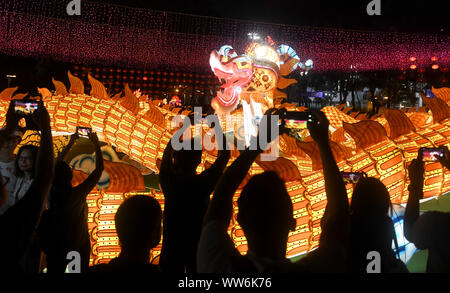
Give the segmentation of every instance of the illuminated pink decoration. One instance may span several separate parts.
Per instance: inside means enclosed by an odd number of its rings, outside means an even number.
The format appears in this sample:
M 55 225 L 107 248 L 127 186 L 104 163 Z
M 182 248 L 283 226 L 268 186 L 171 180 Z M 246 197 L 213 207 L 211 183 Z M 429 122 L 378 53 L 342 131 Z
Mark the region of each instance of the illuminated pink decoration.
M 221 85 L 221 91 L 217 92 L 216 100 L 226 109 L 224 112 L 233 110 L 237 105 L 238 100 L 241 87 L 247 84 L 251 81 L 253 74 L 252 70 L 253 68 L 253 63 L 251 59 L 246 57 L 234 57 L 224 63 L 221 61 L 224 57 L 214 50 L 210 55 L 210 66 L 215 75 L 220 79 L 224 79 L 226 82 Z M 217 108 L 213 102 L 213 108 L 214 106 L 217 112 L 219 108 Z M 246 64 L 245 66 L 241 66 L 242 62 Z M 238 64 L 236 60 L 242 60 Z
M 352 64 L 358 64 L 358 71 L 408 68 L 411 64 L 410 57 L 415 56 L 417 67 L 432 66 L 431 57 L 438 57 L 440 67 L 450 65 L 450 36 L 443 34 L 417 34 L 409 33 L 352 31 L 330 28 L 314 28 L 275 24 L 254 23 L 228 19 L 221 19 L 147 10 L 86 1 L 82 1 L 82 14 L 75 18 L 66 16 L 66 6 L 69 1 L 51 0 L 0 0 L 0 53 L 27 57 L 48 56 L 60 61 L 93 65 L 158 68 L 166 70 L 194 72 L 209 72 L 210 68 L 206 57 L 213 50 L 225 44 L 232 44 L 236 51 L 243 52 L 248 42 L 247 33 L 252 31 L 267 34 L 282 44 L 288 44 L 293 47 L 301 60 L 309 58 L 313 60 L 315 72 L 338 70 L 348 70 Z

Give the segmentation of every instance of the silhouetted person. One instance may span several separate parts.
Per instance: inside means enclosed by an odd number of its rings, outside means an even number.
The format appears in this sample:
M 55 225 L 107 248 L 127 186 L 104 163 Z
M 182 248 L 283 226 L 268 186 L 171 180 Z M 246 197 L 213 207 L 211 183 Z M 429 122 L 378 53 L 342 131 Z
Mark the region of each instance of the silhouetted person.
M 161 227 L 162 213 L 161 208 L 157 200 L 151 197 L 142 195 L 137 195 L 125 200 L 119 207 L 115 216 L 115 223 L 121 247 L 121 252 L 119 256 L 113 259 L 107 264 L 100 264 L 90 268 L 89 272 L 96 273 L 145 273 L 160 272 L 159 266 L 151 264 L 149 260 L 150 250 L 158 245 L 161 239 Z
M 21 118 L 15 112 L 14 107 L 14 103 L 11 102 L 6 117 L 6 126 L 0 130 L 0 175 L 4 177 L 4 182 L 7 192 L 0 197 L 0 215 L 4 213 L 8 208 L 12 207 L 11 200 L 8 200 L 8 195 L 12 196 L 14 192 L 16 182 L 15 169 L 15 158 L 14 151 L 21 140 L 23 134 L 18 128 L 18 122 Z
M 361 178 L 355 187 L 352 197 L 350 209 L 351 217 L 351 228 L 349 248 L 349 268 L 351 272 L 366 273 L 369 262 L 367 256 L 370 251 L 377 251 L 380 255 L 381 265 L 380 267 L 381 273 L 407 273 L 408 271 L 405 265 L 401 260 L 397 259 L 393 250 L 392 246 L 395 236 L 394 224 L 389 215 L 389 210 L 391 208 L 390 196 L 388 191 L 382 182 L 375 178 Z
M 32 145 L 24 145 L 19 150 L 15 162 L 15 174 L 17 179 L 15 186 L 14 193 L 9 196 L 8 203 L 11 206 L 15 205 L 26 193 L 34 180 L 35 174 L 35 168 L 37 155 L 39 148 Z M 27 273 L 38 273 L 39 269 L 41 252 L 36 238 L 34 233 L 31 244 L 24 257 L 24 271 Z
M 404 229 L 404 235 L 410 241 L 419 249 L 428 249 L 428 255 L 426 273 L 450 273 L 450 254 L 448 249 L 450 240 L 450 213 L 434 211 L 428 211 L 420 215 L 419 212 L 419 202 L 423 197 L 424 170 L 423 155 L 421 148 L 417 158 L 413 160 L 409 168 L 410 184 L 408 188 L 409 192 L 409 196 L 405 212 Z M 439 159 L 442 165 L 449 169 L 450 167 L 450 153 L 447 147 L 441 147 L 444 151 L 444 158 Z
M 63 161 L 57 162 L 55 166 L 55 176 L 50 194 L 49 205 L 49 209 L 44 212 L 38 231 L 38 235 L 41 247 L 47 257 L 47 267 L 48 273 L 64 273 L 68 262 L 67 257 L 68 252 L 73 251 L 80 253 L 81 259 L 81 272 L 86 272 L 89 266 L 90 250 L 90 237 L 88 231 L 88 209 L 86 201 L 87 196 L 97 184 L 104 169 L 102 154 L 96 133 L 90 133 L 89 138 L 95 147 L 96 163 L 95 170 L 87 177 L 85 181 L 75 187 L 72 187 L 72 171 L 69 165 Z
M 248 242 L 248 253 L 244 256 L 239 253 L 227 232 L 233 212 L 233 196 L 256 158 L 263 152 L 266 146 L 262 145 L 256 146 L 254 139 L 249 149 L 243 150 L 240 155 L 227 169 L 217 184 L 206 215 L 197 254 L 197 268 L 199 273 L 260 272 L 287 272 L 291 266 L 290 261 L 285 258 L 288 232 L 295 229 L 292 203 L 283 181 L 275 172 L 266 172 L 252 177 L 243 189 L 238 201 L 239 212 L 237 219 L 243 230 Z M 276 138 L 270 138 L 269 126 L 265 129 L 261 126 L 259 132 L 266 131 L 271 141 Z M 262 120 L 268 120 L 268 111 Z M 262 125 L 269 125 L 262 122 Z
M 164 272 L 191 273 L 196 272 L 196 254 L 198 242 L 200 237 L 202 221 L 209 203 L 210 196 L 230 157 L 230 152 L 224 149 L 218 151 L 218 157 L 212 166 L 205 170 L 201 174 L 197 174 L 196 170 L 201 161 L 202 150 L 194 150 L 194 141 L 190 140 L 191 146 L 189 150 L 173 151 L 172 141 L 168 143 L 163 156 L 160 169 L 160 183 L 165 198 L 163 224 L 163 243 L 160 261 L 160 266 Z M 225 139 L 221 133 L 216 133 L 216 140 Z
M 307 126 L 311 136 L 317 144 L 320 153 L 323 170 L 327 203 L 324 213 L 321 220 L 321 233 L 318 248 L 310 252 L 303 258 L 295 264 L 295 272 L 301 272 L 325 273 L 334 272 L 347 272 L 347 249 L 349 233 L 349 209 L 348 198 L 344 183 L 330 146 L 328 130 L 329 128 L 329 121 L 323 112 L 319 111 L 309 111 L 313 116 L 312 122 L 308 122 Z
M 53 146 L 50 125 L 50 118 L 48 113 L 43 104 L 39 102 L 39 107 L 31 116 L 34 123 L 41 132 L 40 147 L 37 155 L 34 179 L 28 190 L 22 198 L 13 206 L 0 216 L 0 230 L 2 242 L 0 240 L 0 271 L 15 272 L 23 271 L 22 264 L 23 257 L 28 249 L 37 225 L 39 221 L 45 198 L 49 191 L 54 173 L 54 165 Z
M 37 155 L 39 148 L 35 146 L 31 145 L 25 145 L 20 148 L 16 157 L 15 164 L 15 174 L 17 179 L 14 192 L 11 198 L 13 204 L 17 203 L 24 195 L 33 181 L 35 174 L 35 167 Z

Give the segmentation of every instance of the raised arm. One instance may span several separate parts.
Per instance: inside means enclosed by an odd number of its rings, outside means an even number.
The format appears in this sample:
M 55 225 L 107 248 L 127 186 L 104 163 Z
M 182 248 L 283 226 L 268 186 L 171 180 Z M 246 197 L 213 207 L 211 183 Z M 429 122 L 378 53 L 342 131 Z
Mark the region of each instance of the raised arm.
M 227 144 L 225 135 L 222 130 L 220 123 L 214 127 L 216 138 L 217 140 L 218 138 L 217 144 L 219 148 L 218 156 L 214 163 L 207 169 L 200 174 L 207 177 L 207 181 L 210 183 L 211 192 L 215 185 L 219 177 L 221 176 L 230 158 L 230 150 L 227 149 Z M 219 137 L 222 139 L 218 139 Z
M 79 137 L 78 134 L 75 133 L 70 136 L 70 138 L 69 143 L 66 145 L 58 155 L 55 161 L 57 162 L 60 161 L 64 161 L 65 158 L 67 154 L 70 150 L 75 142 Z
M 337 240 L 337 237 L 344 241 L 348 231 L 346 229 L 348 224 L 346 220 L 349 216 L 349 207 L 346 189 L 340 172 L 330 147 L 328 134 L 329 122 L 324 113 L 320 111 L 315 111 L 311 112 L 314 117 L 313 122 L 308 123 L 308 128 L 312 137 L 318 145 L 322 162 L 327 201 L 327 205 L 322 220 L 322 232 L 319 246 L 320 245 L 324 246 L 327 242 Z M 340 219 L 340 221 L 330 220 L 329 218 Z M 332 227 L 330 225 L 337 224 Z
M 418 157 L 412 161 L 408 169 L 410 183 L 408 187 L 409 195 L 407 205 L 405 210 L 404 219 L 404 235 L 409 241 L 414 242 L 413 235 L 413 229 L 414 225 L 419 217 L 419 202 L 423 197 L 424 168 L 422 157 L 422 149 L 419 148 Z
M 50 118 L 48 113 L 42 102 L 41 102 L 39 107 L 33 115 L 33 119 L 36 124 L 39 128 L 41 132 L 41 137 L 39 150 L 37 155 L 35 173 L 35 178 L 34 182 L 38 182 L 38 188 L 40 195 L 42 199 L 48 194 L 54 175 L 54 157 L 52 136 L 51 132 L 50 123 Z
M 8 136 L 12 134 L 17 128 L 18 130 L 18 123 L 21 118 L 21 116 L 16 113 L 14 107 L 14 101 L 12 100 L 9 105 L 9 107 L 7 111 L 4 128 L 2 130 L 2 135 L 1 133 L 0 141 L 3 141 L 3 138 Z
M 160 173 L 164 173 L 169 172 L 172 170 L 173 166 L 173 160 L 172 162 L 173 157 L 173 153 L 174 151 L 172 145 L 172 140 L 170 140 L 165 149 L 163 155 L 160 167 Z
M 408 169 L 410 183 L 408 187 L 409 193 L 407 204 L 405 211 L 404 220 L 404 236 L 410 241 L 414 243 L 413 231 L 414 225 L 419 217 L 419 207 L 420 201 L 423 197 L 424 165 L 422 159 L 422 150 L 420 149 L 417 159 L 414 159 L 411 163 Z
M 232 217 L 232 197 L 247 174 L 252 164 L 259 154 L 265 151 L 258 147 L 251 147 L 241 152 L 240 156 L 230 165 L 219 180 L 215 188 L 213 197 L 208 208 L 204 221 L 205 224 L 212 221 L 217 221 L 222 222 L 226 230 Z M 273 117 L 267 112 L 263 119 L 269 120 Z M 270 132 L 270 127 L 266 127 L 266 129 L 260 128 L 259 132 L 263 131 Z M 256 143 L 258 145 L 257 140 L 252 140 L 252 146 Z M 269 123 L 261 123 L 261 125 L 269 126 Z M 266 137 L 269 137 L 273 140 L 269 133 Z
M 85 197 L 89 194 L 89 193 L 97 184 L 101 176 L 104 169 L 104 165 L 102 152 L 100 146 L 96 133 L 90 133 L 89 138 L 95 147 L 96 161 L 96 167 L 94 171 L 88 176 L 84 182 L 79 185 L 75 187 L 75 194 L 80 194 Z
M 0 229 L 5 237 L 9 241 L 0 246 L 6 249 L 8 255 L 2 255 L 7 258 L 6 263 L 9 261 L 14 263 L 24 254 L 30 242 L 40 217 L 44 201 L 50 189 L 54 174 L 54 161 L 53 146 L 50 125 L 50 118 L 48 113 L 43 104 L 41 102 L 32 117 L 33 121 L 41 132 L 41 136 L 40 145 L 36 160 L 35 177 L 30 187 L 22 199 L 15 205 L 6 211 L 4 215 L 0 217 Z

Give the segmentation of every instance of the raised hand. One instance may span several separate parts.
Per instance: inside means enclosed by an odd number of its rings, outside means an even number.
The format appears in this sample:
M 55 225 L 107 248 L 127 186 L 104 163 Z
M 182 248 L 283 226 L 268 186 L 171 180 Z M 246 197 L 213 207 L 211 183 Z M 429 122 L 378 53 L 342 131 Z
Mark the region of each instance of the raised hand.
M 439 158 L 439 162 L 445 167 L 449 170 L 450 170 L 450 152 L 447 146 L 441 146 L 438 148 L 443 149 L 444 153 L 444 157 L 443 158 Z
M 423 157 L 423 152 L 422 148 L 420 148 L 416 159 L 413 159 L 409 167 L 408 166 L 408 170 L 410 181 L 410 185 L 409 190 L 413 189 L 422 190 L 423 186 L 424 178 L 424 164 L 422 159 Z
M 314 110 L 310 110 L 310 112 L 313 116 L 313 120 L 312 122 L 308 122 L 307 126 L 311 136 L 318 144 L 324 143 L 328 143 L 329 141 L 328 131 L 329 127 L 329 122 L 326 116 L 323 112 Z
M 48 127 L 49 129 L 50 125 L 50 118 L 49 114 L 44 105 L 40 100 L 38 108 L 32 115 L 32 120 L 41 131 Z
M 14 100 L 12 100 L 9 105 L 9 107 L 6 116 L 6 126 L 11 129 L 15 129 L 18 127 L 18 123 L 21 118 L 21 116 L 16 113 L 14 104 L 15 106 Z
M 268 145 L 278 137 L 279 133 L 278 122 L 279 118 L 282 113 L 282 110 L 274 108 L 271 108 L 266 111 L 263 116 L 261 120 L 260 124 L 258 128 L 258 134 L 256 140 L 257 145 L 259 151 L 265 151 Z M 272 127 L 274 124 L 278 128 L 278 132 L 274 133 L 272 131 Z
M 75 140 L 79 139 L 79 137 L 78 133 L 72 133 L 74 134 L 70 135 L 70 141 L 71 143 L 77 141 Z
M 95 132 L 91 132 L 90 134 L 89 132 L 89 139 L 95 146 L 99 146 L 99 142 L 97 134 Z

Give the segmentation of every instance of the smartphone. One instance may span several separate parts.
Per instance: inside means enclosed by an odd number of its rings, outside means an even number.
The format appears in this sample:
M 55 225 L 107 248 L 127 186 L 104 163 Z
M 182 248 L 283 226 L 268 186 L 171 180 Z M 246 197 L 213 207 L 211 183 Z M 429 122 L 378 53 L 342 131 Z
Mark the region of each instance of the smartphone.
M 444 156 L 444 150 L 439 148 L 424 148 L 422 149 L 423 153 L 423 161 L 428 162 L 434 162 L 439 161 L 439 158 L 443 158 Z
M 344 183 L 351 183 L 355 184 L 359 182 L 360 179 L 364 177 L 364 173 L 358 172 L 341 172 L 342 177 L 344 181 Z
M 16 113 L 18 114 L 25 115 L 25 116 L 33 114 L 35 110 L 37 110 L 39 106 L 39 102 L 31 100 L 14 100 L 14 108 Z
M 77 126 L 76 129 L 76 133 L 81 137 L 88 137 L 89 135 L 92 131 L 92 129 L 88 127 L 83 127 Z
M 307 128 L 307 124 L 308 122 L 312 122 L 313 117 L 311 113 L 307 112 L 286 111 L 288 112 L 285 112 L 282 119 L 282 123 L 286 128 L 298 130 L 302 130 Z

